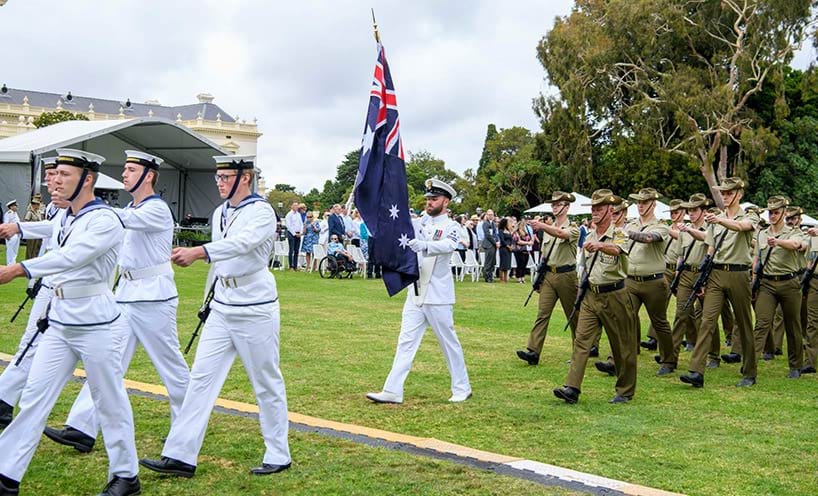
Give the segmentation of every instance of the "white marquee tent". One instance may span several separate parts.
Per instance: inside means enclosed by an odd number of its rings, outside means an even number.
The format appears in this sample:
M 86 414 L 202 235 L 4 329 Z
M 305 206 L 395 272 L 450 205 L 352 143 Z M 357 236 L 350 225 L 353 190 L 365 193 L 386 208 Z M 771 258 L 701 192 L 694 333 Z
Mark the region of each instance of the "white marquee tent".
M 70 121 L 60 123 L 0 140 L 0 203 L 15 197 L 20 205 L 27 205 L 31 192 L 41 192 L 42 176 L 39 165 L 40 157 L 55 156 L 57 148 L 77 148 L 107 157 L 100 171 L 114 177 L 120 177 L 125 158 L 124 149 L 142 150 L 164 159 L 156 189 L 169 205 L 178 219 L 188 213 L 196 217 L 208 217 L 220 200 L 213 181 L 214 167 L 213 156 L 228 154 L 206 138 L 170 120 L 148 117 L 124 120 Z M 124 205 L 130 200 L 130 195 L 123 191 L 119 202 Z
M 576 201 L 570 205 L 568 215 L 591 215 L 590 198 L 574 191 L 572 194 L 576 197 Z M 659 219 L 666 220 L 670 220 L 669 206 L 658 200 L 656 201 L 655 216 Z M 550 203 L 543 203 L 535 207 L 526 210 L 525 213 L 552 213 L 552 208 Z M 638 218 L 638 212 L 636 204 L 631 201 L 633 204 L 628 207 L 628 218 Z

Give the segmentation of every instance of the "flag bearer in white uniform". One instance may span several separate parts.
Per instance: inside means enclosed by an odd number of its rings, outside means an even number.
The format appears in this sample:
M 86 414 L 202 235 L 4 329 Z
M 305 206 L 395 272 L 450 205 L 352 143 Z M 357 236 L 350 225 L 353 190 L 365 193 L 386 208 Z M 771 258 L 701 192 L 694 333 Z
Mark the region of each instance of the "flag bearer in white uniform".
M 6 265 L 13 265 L 16 261 L 20 243 L 20 238 L 19 234 L 11 237 L 6 240 Z M 19 223 L 20 220 L 17 211 L 18 206 L 16 200 L 10 200 L 6 205 L 6 211 L 3 217 L 3 224 L 14 224 Z
M 172 423 L 181 408 L 189 378 L 189 369 L 180 351 L 176 323 L 178 296 L 170 260 L 174 222 L 169 207 L 154 191 L 162 159 L 140 151 L 126 150 L 126 159 L 122 176 L 126 190 L 133 196 L 133 201 L 123 209 L 116 209 L 126 229 L 119 257 L 120 275 L 116 291 L 116 299 L 131 332 L 122 356 L 122 369 L 127 371 L 138 344 L 142 344 L 168 391 Z M 86 383 L 72 406 L 64 429 L 46 428 L 45 435 L 58 443 L 73 447 L 82 452 L 89 452 L 93 447 L 100 426 L 88 385 Z
M 13 406 L 17 404 L 29 373 L 31 364 L 40 340 L 34 337 L 37 332 L 37 322 L 43 315 L 52 295 L 52 284 L 49 277 L 45 277 L 40 280 L 39 288 L 34 298 L 25 330 L 16 353 L 0 377 L 0 429 L 4 429 L 12 420 Z M 46 218 L 42 221 L 0 225 L 0 237 L 7 239 L 11 236 L 18 234 L 27 239 L 43 239 L 39 254 L 40 257 L 57 244 L 58 227 L 67 206 L 67 201 L 52 199 L 46 209 Z M 53 180 L 56 175 L 56 157 L 42 159 L 45 176 L 46 186 L 49 194 L 53 194 Z M 18 366 L 16 362 L 29 343 L 32 343 Z M 35 291 L 34 284 L 37 279 L 32 279 L 26 291 Z
M 407 377 L 427 326 L 432 328 L 443 352 L 451 377 L 451 402 L 462 402 L 471 397 L 472 393 L 462 349 L 453 325 L 453 306 L 456 301 L 450 264 L 451 255 L 457 246 L 459 226 L 445 214 L 449 202 L 456 194 L 455 190 L 445 182 L 430 178 L 426 183 L 426 215 L 414 220 L 415 239 L 409 241 L 408 246 L 418 255 L 420 272 L 417 296 L 414 288 L 409 287 L 406 301 L 403 310 L 401 328 L 397 348 L 392 367 L 381 392 L 367 394 L 367 398 L 376 403 L 402 403 L 404 383 Z
M 49 328 L 43 334 L 19 403 L 19 413 L 0 437 L 0 496 L 17 494 L 19 484 L 34 454 L 50 411 L 79 361 L 83 362 L 91 392 L 99 417 L 109 461 L 109 482 L 101 495 L 139 495 L 140 489 L 131 406 L 124 386 L 121 354 L 129 331 L 108 284 L 113 274 L 124 229 L 120 220 L 112 209 L 93 196 L 93 189 L 103 157 L 79 150 L 60 149 L 58 153 L 55 196 L 70 201 L 70 210 L 61 222 L 57 246 L 44 256 L 0 269 L 0 285 L 18 277 L 35 278 L 50 275 L 54 290 L 47 312 Z
M 276 216 L 270 204 L 259 195 L 250 193 L 254 170 L 254 156 L 215 157 L 217 170 L 216 179 L 220 196 L 226 200 L 212 215 L 212 242 L 200 247 L 174 249 L 171 260 L 181 266 L 188 266 L 198 259 L 212 264 L 206 288 L 214 287 L 211 311 L 203 329 L 191 372 L 190 381 L 180 413 L 173 422 L 160 459 L 143 459 L 139 462 L 145 467 L 158 472 L 187 477 L 193 477 L 211 412 L 236 355 L 240 357 L 252 385 L 258 406 L 262 435 L 266 449 L 261 466 L 252 469 L 250 474 L 263 475 L 280 472 L 290 467 L 291 459 L 288 442 L 288 417 L 285 386 L 279 366 L 279 342 L 280 312 L 275 279 L 266 267 L 275 241 Z

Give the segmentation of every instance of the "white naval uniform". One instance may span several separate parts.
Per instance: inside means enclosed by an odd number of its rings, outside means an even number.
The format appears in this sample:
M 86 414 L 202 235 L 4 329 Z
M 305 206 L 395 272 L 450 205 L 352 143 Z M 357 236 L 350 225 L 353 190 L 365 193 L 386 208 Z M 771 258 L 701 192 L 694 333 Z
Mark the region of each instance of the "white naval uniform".
M 171 212 L 166 203 L 157 194 L 146 198 L 135 207 L 130 204 L 125 209 L 116 209 L 126 229 L 119 257 L 120 277 L 116 292 L 116 300 L 129 327 L 130 334 L 122 356 L 122 369 L 127 371 L 138 344 L 143 346 L 168 391 L 172 423 L 181 409 L 189 379 L 189 369 L 180 351 L 176 323 L 178 295 L 170 262 L 174 224 Z M 100 428 L 89 388 L 86 383 L 76 399 L 65 424 L 95 438 Z
M 426 215 L 413 221 L 416 239 L 426 242 L 426 249 L 418 254 L 420 273 L 418 297 L 412 287 L 408 288 L 402 315 L 401 329 L 392 368 L 386 380 L 383 390 L 402 398 L 404 384 L 427 327 L 431 327 L 443 352 L 451 377 L 451 388 L 453 395 L 467 395 L 472 393 L 461 346 L 455 331 L 453 321 L 453 306 L 455 302 L 454 286 L 450 265 L 451 254 L 457 248 L 458 224 L 443 214 L 435 217 Z
M 41 337 L 19 404 L 19 413 L 0 436 L 0 473 L 18 481 L 22 479 L 41 437 L 48 416 L 65 384 L 71 377 L 78 360 L 82 361 L 101 422 L 103 437 L 109 460 L 109 476 L 134 477 L 138 470 L 131 408 L 122 378 L 121 351 L 128 336 L 127 327 L 108 285 L 117 260 L 118 249 L 123 232 L 122 223 L 114 212 L 98 199 L 84 206 L 76 215 L 66 215 L 58 236 L 59 246 L 43 256 L 21 263 L 29 278 L 50 275 L 55 289 L 49 312 L 49 328 Z
M 251 195 L 234 208 L 227 208 L 227 201 L 214 212 L 212 223 L 212 242 L 204 246 L 215 280 L 215 291 L 209 317 L 203 329 L 191 372 L 190 381 L 181 411 L 171 427 L 162 455 L 196 466 L 210 414 L 236 355 L 240 357 L 253 388 L 258 406 L 262 435 L 266 449 L 262 462 L 281 466 L 291 462 L 288 440 L 288 415 L 284 380 L 279 368 L 279 333 L 280 321 L 278 297 L 275 280 L 267 265 L 275 240 L 276 216 L 270 204 L 258 195 Z
M 16 261 L 17 256 L 20 244 L 20 234 L 16 234 L 7 240 L 6 241 L 6 265 L 13 265 Z M 19 223 L 20 221 L 18 214 L 8 209 L 3 216 L 3 222 L 7 224 L 14 223 Z
M 40 341 L 39 337 L 31 341 L 37 332 L 36 323 L 44 314 L 52 295 L 52 284 L 49 276 L 42 277 L 42 285 L 33 301 L 27 324 L 16 353 L 0 377 L 0 400 L 10 405 L 15 405 L 19 400 L 27 379 L 33 359 Z M 57 245 L 57 239 L 59 231 L 59 225 L 67 209 L 59 209 L 50 202 L 46 209 L 46 219 L 42 221 L 18 223 L 23 239 L 42 239 L 39 257 Z M 32 344 L 20 364 L 16 365 L 17 359 L 30 341 Z

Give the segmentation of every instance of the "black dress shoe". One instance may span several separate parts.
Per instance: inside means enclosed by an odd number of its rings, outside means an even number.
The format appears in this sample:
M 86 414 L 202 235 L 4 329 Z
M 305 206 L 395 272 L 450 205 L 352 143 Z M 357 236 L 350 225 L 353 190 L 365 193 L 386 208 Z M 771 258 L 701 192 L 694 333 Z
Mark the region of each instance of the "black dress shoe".
M 13 406 L 8 404 L 0 399 L 0 429 L 4 429 L 6 427 L 12 422 L 13 418 Z
M 783 355 L 783 352 L 781 348 L 775 348 L 774 353 L 774 355 Z
M 756 384 L 756 379 L 753 377 L 743 377 L 736 385 L 736 387 L 750 387 Z
M 774 359 L 774 357 L 773 353 L 768 352 L 764 352 L 762 355 L 762 360 L 766 361 L 770 361 Z
M 794 379 L 800 378 L 801 374 L 801 369 L 796 368 L 794 369 L 790 369 L 789 374 L 788 372 L 787 378 Z
M 45 428 L 44 433 L 48 438 L 60 444 L 72 447 L 78 451 L 84 453 L 88 453 L 93 449 L 95 442 L 95 438 L 67 425 L 64 429 L 60 430 L 49 427 Z
M 715 368 L 719 368 L 720 364 L 719 360 L 714 359 L 710 359 L 707 361 L 706 368 L 712 369 Z
M 601 372 L 606 373 L 610 376 L 616 376 L 616 368 L 613 363 L 607 362 L 598 361 L 594 364 L 596 368 Z
M 263 463 L 261 467 L 256 467 L 250 470 L 250 475 L 266 475 L 278 473 L 288 469 L 291 467 L 291 462 L 283 465 L 278 465 Z
M 658 355 L 654 355 L 654 360 L 657 364 L 661 364 L 661 356 L 657 354 Z
M 189 478 L 195 474 L 196 466 L 188 464 L 179 460 L 163 456 L 159 460 L 153 459 L 142 459 L 138 462 L 144 467 L 157 472 L 165 474 L 169 474 Z
M 662 376 L 670 374 L 674 372 L 675 368 L 673 367 L 662 365 L 657 372 L 656 376 Z
M 599 350 L 597 346 L 592 346 L 590 349 L 589 353 L 589 357 L 599 357 Z
M 691 371 L 687 374 L 680 376 L 680 380 L 685 383 L 691 385 L 695 388 L 702 388 L 704 384 L 704 376 L 700 373 Z
M 8 486 L 1 481 L 0 482 L 0 496 L 15 496 L 19 495 L 19 488 L 17 487 L 13 488 Z
M 608 402 L 611 404 L 618 404 L 630 402 L 631 398 L 617 394 Z
M 580 390 L 569 386 L 562 386 L 564 387 L 554 389 L 553 392 L 556 397 L 561 399 L 569 404 L 573 404 L 577 403 L 580 394 Z
M 812 374 L 816 373 L 816 368 L 811 366 L 805 366 L 800 370 L 801 374 Z
M 656 350 L 657 348 L 657 341 L 655 338 L 649 337 L 647 341 L 644 341 L 640 342 L 640 347 L 641 347 L 647 350 Z
M 540 357 L 539 353 L 534 352 L 528 349 L 524 350 L 518 350 L 516 353 L 521 360 L 526 361 L 530 365 L 537 365 Z
M 141 487 L 140 482 L 137 476 L 126 478 L 115 476 L 109 482 L 98 496 L 135 496 L 141 494 Z
M 740 363 L 742 358 L 740 354 L 734 353 L 730 353 L 721 355 L 722 360 L 726 363 Z
M 688 343 L 689 344 L 685 345 L 684 350 L 686 352 L 690 352 L 694 351 L 696 345 Z

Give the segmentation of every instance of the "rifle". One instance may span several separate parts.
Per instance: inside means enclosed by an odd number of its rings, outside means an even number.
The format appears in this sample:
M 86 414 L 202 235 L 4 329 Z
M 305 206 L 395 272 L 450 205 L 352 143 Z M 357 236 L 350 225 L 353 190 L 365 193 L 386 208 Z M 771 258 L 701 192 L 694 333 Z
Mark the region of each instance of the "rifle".
M 583 278 L 579 286 L 577 295 L 570 315 L 569 315 L 565 326 L 562 332 L 566 332 L 569 327 L 571 322 L 579 309 L 590 285 L 589 277 L 600 251 L 596 251 L 588 269 L 583 276 Z M 607 236 L 603 236 L 599 241 L 604 241 Z
M 725 229 L 718 241 L 714 250 L 713 256 L 709 255 L 706 255 L 699 268 L 699 275 L 692 288 L 691 293 L 682 310 L 682 313 L 686 312 L 694 300 L 698 297 L 698 293 L 705 285 L 711 274 L 714 262 L 714 256 L 720 248 L 729 230 L 725 228 Z
M 763 262 L 757 264 L 754 270 L 754 277 L 752 282 L 751 291 L 751 301 L 755 301 L 757 297 L 760 287 L 764 268 L 769 260 L 772 251 L 774 247 L 769 247 L 769 245 Z
M 681 275 L 684 266 L 687 262 L 694 246 L 697 240 L 691 236 L 692 240 L 691 244 L 688 249 L 680 263 L 677 264 L 676 272 L 670 286 L 670 290 L 671 294 L 676 295 L 679 287 Z
M 545 258 L 541 260 L 540 264 L 538 266 L 537 270 L 537 274 L 532 284 L 532 288 L 524 304 L 524 308 L 527 305 L 534 292 L 540 290 L 543 281 L 545 276 L 545 269 L 555 246 L 557 242 L 557 237 L 552 237 L 554 238 L 547 254 Z
M 190 350 L 203 325 L 206 321 L 211 310 L 210 306 L 214 296 L 215 287 L 218 281 L 218 277 L 215 277 L 202 305 L 197 314 L 199 321 L 190 339 L 185 348 L 184 353 L 187 354 Z
M 37 278 L 32 287 L 26 287 L 26 297 L 20 305 L 10 320 L 10 324 L 14 322 L 29 300 L 34 299 L 39 291 L 42 285 L 42 278 Z
M 800 281 L 802 294 L 805 298 L 807 296 L 810 288 L 810 282 L 812 278 L 815 273 L 816 267 L 818 264 L 818 257 L 813 262 L 811 266 L 806 270 L 802 276 Z
M 20 364 L 27 353 L 33 345 L 38 335 L 44 333 L 47 329 L 49 325 L 48 314 L 50 310 L 51 303 L 49 302 L 43 315 L 36 321 L 36 331 L 33 335 L 15 362 L 15 366 L 19 367 Z

